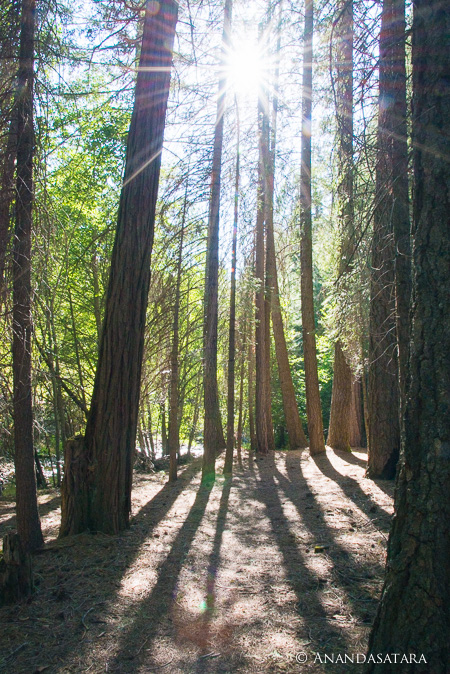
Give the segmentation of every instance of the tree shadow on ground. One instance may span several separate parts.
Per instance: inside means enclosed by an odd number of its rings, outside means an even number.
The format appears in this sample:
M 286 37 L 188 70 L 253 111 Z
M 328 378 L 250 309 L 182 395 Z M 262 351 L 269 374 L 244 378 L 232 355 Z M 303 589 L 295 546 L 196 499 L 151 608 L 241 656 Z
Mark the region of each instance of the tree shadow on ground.
M 377 518 L 383 531 L 388 532 L 390 528 L 392 515 L 388 512 L 379 504 L 373 500 L 372 496 L 362 489 L 357 480 L 349 476 L 342 475 L 332 464 L 326 453 L 322 453 L 311 457 L 314 461 L 318 469 L 328 478 L 340 486 L 345 495 L 357 505 L 365 514 L 369 519 L 373 519 L 373 513 L 377 513 Z M 334 452 L 341 457 L 341 453 Z M 383 513 L 381 517 L 379 511 Z
M 287 477 L 275 468 L 275 475 L 282 490 L 295 507 L 305 527 L 311 534 L 315 542 L 325 547 L 328 560 L 331 564 L 332 575 L 331 581 L 345 590 L 353 610 L 362 624 L 370 624 L 377 602 L 373 595 L 370 581 L 382 577 L 385 568 L 375 561 L 369 561 L 357 558 L 342 544 L 335 538 L 340 532 L 331 528 L 326 522 L 322 508 L 317 502 L 312 504 L 309 497 L 311 493 L 310 488 L 301 470 L 301 461 L 299 456 L 286 455 L 286 463 Z
M 359 466 L 365 469 L 367 468 L 367 459 L 361 459 L 352 452 L 348 452 L 331 449 L 331 451 L 344 461 L 353 465 Z M 375 484 L 387 495 L 392 498 L 393 494 L 395 481 L 393 480 L 379 479 L 367 478 Z M 368 449 L 361 448 L 362 452 L 366 453 Z
M 284 513 L 274 476 L 278 472 L 275 464 L 273 452 L 267 456 L 258 460 L 257 465 L 259 476 L 256 480 L 256 496 L 264 505 L 270 522 L 272 534 L 282 556 L 287 582 L 295 593 L 297 606 L 297 611 L 303 620 L 303 625 L 299 624 L 297 631 L 297 636 L 299 640 L 311 642 L 312 646 L 321 649 L 332 639 L 334 646 L 345 647 L 345 637 L 339 626 L 331 624 L 319 597 L 320 579 L 308 567 L 305 562 L 305 558 L 299 550 L 289 522 Z
M 52 498 L 44 503 L 39 504 L 39 514 L 41 518 L 44 517 L 54 510 L 56 510 L 60 505 L 61 500 L 60 495 L 57 495 Z M 15 528 L 16 524 L 16 518 L 15 514 L 0 523 L 0 537 L 2 537 L 6 534 L 9 529 Z M 15 510 L 15 505 L 13 507 Z
M 42 551 L 33 561 L 37 590 L 31 604 L 22 607 L 22 620 L 19 631 L 14 626 L 17 621 L 17 611 L 15 607 L 0 608 L 0 621 L 4 626 L 4 644 L 10 643 L 10 653 L 5 653 L 3 661 L 14 674 L 28 674 L 42 664 L 42 659 L 58 661 L 58 665 L 47 671 L 59 671 L 61 661 L 66 662 L 75 654 L 80 655 L 80 641 L 89 642 L 89 635 L 102 631 L 89 623 L 91 619 L 100 625 L 108 621 L 108 607 L 115 598 L 120 587 L 122 578 L 138 557 L 143 543 L 166 515 L 182 491 L 187 489 L 201 467 L 201 457 L 192 462 L 181 474 L 177 482 L 165 484 L 131 519 L 130 528 L 118 537 L 86 534 L 62 539 Z M 37 641 L 36 628 L 41 616 L 53 616 L 57 610 L 57 616 L 52 631 L 46 630 L 45 637 Z M 15 645 L 21 647 L 15 654 Z M 0 659 L 0 671 L 3 664 Z
M 178 579 L 186 558 L 205 513 L 211 492 L 212 486 L 200 485 L 193 505 L 175 537 L 168 554 L 158 570 L 158 578 L 149 595 L 137 606 L 133 604 L 130 608 L 130 617 L 132 621 L 129 628 L 125 630 L 120 640 L 115 654 L 108 663 L 108 671 L 134 672 L 146 656 L 145 666 L 157 669 L 160 665 L 153 657 L 142 654 L 142 642 L 145 635 L 149 635 L 145 640 L 146 652 L 151 651 L 151 646 L 158 633 L 171 633 L 173 628 L 171 615 L 178 592 Z
M 330 448 L 332 452 L 339 456 L 342 460 L 346 462 L 363 468 L 367 468 L 367 459 L 362 459 L 355 455 L 353 450 L 357 448 L 352 448 L 352 451 L 343 451 Z M 362 452 L 366 452 L 367 450 L 361 449 Z
M 195 671 L 199 674 L 203 674 L 211 670 L 211 664 L 206 661 L 205 657 L 210 647 L 208 645 L 210 641 L 212 622 L 214 618 L 214 614 L 216 602 L 216 585 L 217 575 L 220 564 L 222 542 L 225 529 L 230 493 L 232 485 L 232 479 L 227 479 L 223 487 L 217 516 L 215 533 L 211 552 L 209 556 L 207 573 L 206 590 L 206 605 L 202 619 L 202 628 L 204 640 L 200 655 L 197 660 Z M 222 663 L 217 663 L 220 667 Z

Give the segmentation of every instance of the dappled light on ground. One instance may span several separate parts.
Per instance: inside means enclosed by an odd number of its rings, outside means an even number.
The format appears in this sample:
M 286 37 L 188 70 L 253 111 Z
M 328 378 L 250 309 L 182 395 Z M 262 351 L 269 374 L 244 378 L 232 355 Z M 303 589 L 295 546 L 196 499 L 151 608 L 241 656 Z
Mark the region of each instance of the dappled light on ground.
M 392 484 L 376 484 L 364 477 L 365 455 L 361 452 L 350 454 L 328 450 L 326 455 L 313 459 L 305 452 L 280 452 L 267 457 L 245 458 L 242 469 L 236 465 L 232 481 L 219 477 L 211 489 L 200 488 L 199 458 L 186 468 L 175 485 L 167 485 L 163 475 L 137 476 L 130 529 L 118 537 L 83 535 L 54 542 L 55 495 L 43 498 L 43 524 L 50 546 L 35 558 L 37 591 L 31 603 L 0 610 L 5 629 L 3 667 L 18 674 L 44 667 L 50 672 L 157 672 L 277 672 L 324 671 L 324 665 L 314 663 L 314 653 L 364 652 L 380 589 L 390 517 Z M 309 655 L 308 663 L 299 665 L 294 656 L 302 650 Z M 5 520 L 10 522 L 11 512 L 5 507 Z

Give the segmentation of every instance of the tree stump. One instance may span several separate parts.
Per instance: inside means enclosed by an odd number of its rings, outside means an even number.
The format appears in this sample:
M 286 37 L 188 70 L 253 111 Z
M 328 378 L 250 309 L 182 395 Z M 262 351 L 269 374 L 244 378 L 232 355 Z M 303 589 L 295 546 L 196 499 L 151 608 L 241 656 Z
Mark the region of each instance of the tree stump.
M 33 586 L 31 555 L 25 551 L 21 543 L 19 536 L 16 532 L 12 532 L 5 535 L 3 539 L 3 556 L 0 560 L 0 605 L 11 604 L 28 597 L 32 594 Z

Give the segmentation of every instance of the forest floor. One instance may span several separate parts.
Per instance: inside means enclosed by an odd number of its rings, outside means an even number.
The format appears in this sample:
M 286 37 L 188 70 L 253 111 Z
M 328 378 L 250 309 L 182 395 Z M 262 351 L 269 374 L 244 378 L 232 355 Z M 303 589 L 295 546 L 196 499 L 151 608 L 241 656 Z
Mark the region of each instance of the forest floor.
M 60 516 L 58 493 L 40 494 L 40 507 L 46 543 L 45 550 L 34 557 L 36 592 L 30 602 L 0 609 L 0 671 L 10 674 L 99 672 L 130 673 L 256 673 L 361 671 L 361 665 L 340 665 L 338 656 L 364 654 L 382 583 L 387 535 L 391 519 L 393 483 L 364 478 L 366 456 L 363 451 L 337 452 L 331 451 L 312 459 L 307 452 L 277 452 L 265 458 L 245 457 L 242 468 L 236 465 L 232 481 L 219 477 L 211 489 L 199 488 L 201 458 L 186 466 L 173 486 L 163 474 L 136 475 L 131 528 L 118 537 L 84 534 L 56 542 Z M 14 502 L 0 500 L 0 536 L 14 525 Z M 334 664 L 325 663 L 325 655 L 334 659 Z

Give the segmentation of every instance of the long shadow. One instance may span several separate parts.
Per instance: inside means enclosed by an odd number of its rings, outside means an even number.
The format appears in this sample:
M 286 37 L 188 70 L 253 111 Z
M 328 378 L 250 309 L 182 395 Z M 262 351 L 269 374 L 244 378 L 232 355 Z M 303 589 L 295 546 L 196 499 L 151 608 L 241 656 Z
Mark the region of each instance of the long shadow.
M 140 656 L 143 633 L 150 635 L 145 642 L 147 651 L 157 635 L 157 629 L 165 617 L 171 612 L 178 590 L 178 579 L 187 555 L 203 518 L 209 499 L 212 486 L 200 486 L 200 487 L 187 517 L 177 534 L 169 552 L 164 562 L 159 568 L 157 581 L 150 594 L 138 606 L 131 605 L 129 612 L 134 618 L 130 626 L 123 634 L 119 642 L 116 654 L 108 663 L 108 671 L 126 671 L 127 662 L 134 661 L 129 667 L 129 671 L 134 671 L 144 656 Z M 149 667 L 158 668 L 158 663 L 148 662 L 144 663 Z M 126 623 L 127 616 L 123 619 Z
M 297 546 L 288 521 L 284 514 L 274 477 L 276 470 L 273 453 L 257 464 L 260 477 L 256 485 L 256 494 L 260 502 L 264 504 L 270 522 L 272 533 L 283 558 L 287 581 L 295 594 L 299 614 L 304 618 L 304 627 L 299 626 L 297 633 L 299 638 L 309 638 L 313 643 L 311 650 L 315 647 L 322 647 L 332 638 L 336 646 L 345 647 L 345 640 L 339 628 L 331 624 L 317 594 L 319 578 L 310 572 L 305 563 L 304 559 Z M 317 620 L 320 624 L 319 636 L 314 636 L 312 626 Z
M 39 504 L 39 513 L 41 518 L 47 515 L 52 511 L 57 509 L 59 507 L 61 500 L 59 495 L 42 504 Z M 0 523 L 0 537 L 4 536 L 9 528 L 14 528 L 16 524 L 16 518 L 15 514 Z
M 352 592 L 347 594 L 353 609 L 363 623 L 369 623 L 371 619 L 371 609 L 375 609 L 376 603 L 370 591 L 365 587 L 365 583 L 383 575 L 384 567 L 376 561 L 369 563 L 355 558 L 335 537 L 335 532 L 328 526 L 318 502 L 313 505 L 317 507 L 311 508 L 306 495 L 311 493 L 309 486 L 301 470 L 301 458 L 287 455 L 286 462 L 287 478 L 274 466 L 274 473 L 283 491 L 295 507 L 305 527 L 312 535 L 315 541 L 324 545 L 329 545 L 327 556 L 332 566 L 332 579 L 339 587 L 352 587 Z
M 223 487 L 220 502 L 216 523 L 216 526 L 212 549 L 209 557 L 208 564 L 206 588 L 206 606 L 203 615 L 202 625 L 204 642 L 202 653 L 197 662 L 195 671 L 200 674 L 207 671 L 211 671 L 211 665 L 202 658 L 206 653 L 211 634 L 211 625 L 214 615 L 216 600 L 216 584 L 217 574 L 220 564 L 220 556 L 227 515 L 229 504 L 229 499 L 232 483 L 232 479 L 227 479 Z M 217 663 L 219 666 L 224 663 Z M 232 664 L 228 660 L 228 665 Z
M 363 468 L 367 468 L 367 459 L 361 459 L 354 454 L 353 451 L 343 451 L 332 449 L 332 451 L 344 461 L 353 465 L 355 465 Z
M 51 551 L 45 551 L 34 559 L 33 564 L 39 584 L 32 603 L 23 609 L 33 618 L 33 610 L 39 610 L 49 602 L 58 602 L 61 619 L 55 626 L 50 638 L 38 648 L 35 644 L 31 653 L 28 647 L 21 648 L 16 655 L 8 658 L 8 668 L 16 674 L 27 674 L 39 665 L 45 652 L 46 661 L 58 660 L 58 665 L 49 669 L 49 674 L 57 671 L 62 661 L 67 663 L 78 643 L 71 638 L 67 640 L 66 635 L 70 633 L 82 638 L 88 624 L 81 619 L 86 607 L 96 607 L 86 620 L 93 616 L 99 617 L 101 605 L 110 605 L 116 595 L 121 579 L 138 557 L 142 544 L 166 515 L 182 491 L 187 488 L 201 468 L 201 456 L 186 468 L 175 483 L 166 483 L 133 517 L 130 524 L 133 532 L 129 530 L 117 537 L 88 536 L 89 544 L 84 546 L 75 536 L 72 542 L 69 538 L 61 539 L 61 547 L 53 544 Z M 21 623 L 21 643 L 33 645 L 33 632 L 27 633 L 28 624 L 33 629 L 33 620 Z M 0 622 L 14 623 L 16 617 L 6 609 L 0 609 Z M 55 580 L 55 567 L 59 572 Z M 107 608 L 100 617 L 105 618 Z
M 338 484 L 347 497 L 355 503 L 366 515 L 370 519 L 375 519 L 373 513 L 377 513 L 376 520 L 382 520 L 382 528 L 385 532 L 389 531 L 392 516 L 369 495 L 364 491 L 356 480 L 348 476 L 345 476 L 338 472 L 331 463 L 326 453 L 311 456 L 319 470 L 327 477 Z M 380 519 L 380 512 L 384 513 Z
M 332 450 L 337 456 L 348 463 L 362 467 L 366 469 L 367 467 L 367 460 L 363 460 L 356 456 L 352 453 L 338 450 Z M 368 478 L 372 480 L 384 493 L 392 498 L 393 496 L 394 486 L 395 482 L 392 480 L 387 480 Z

